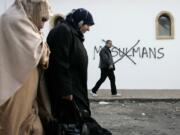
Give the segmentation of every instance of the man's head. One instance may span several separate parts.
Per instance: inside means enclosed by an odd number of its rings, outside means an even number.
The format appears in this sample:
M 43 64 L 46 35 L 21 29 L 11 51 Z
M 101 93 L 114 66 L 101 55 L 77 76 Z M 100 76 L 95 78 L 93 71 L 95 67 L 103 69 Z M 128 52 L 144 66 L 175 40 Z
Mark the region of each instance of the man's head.
M 110 40 L 106 40 L 106 45 L 109 49 L 110 48 L 112 47 L 112 41 Z
M 66 19 L 69 23 L 70 22 L 78 29 L 83 33 L 86 33 L 84 32 L 89 31 L 91 26 L 94 25 L 94 21 L 92 16 L 90 12 L 85 9 L 81 8 L 77 9 L 72 10 L 72 12 L 71 13 L 67 15 Z
M 47 0 L 15 0 L 17 1 L 21 3 L 22 3 L 23 6 L 25 11 L 28 16 L 29 19 L 36 25 L 39 30 L 43 28 L 44 24 L 49 18 L 49 6 Z

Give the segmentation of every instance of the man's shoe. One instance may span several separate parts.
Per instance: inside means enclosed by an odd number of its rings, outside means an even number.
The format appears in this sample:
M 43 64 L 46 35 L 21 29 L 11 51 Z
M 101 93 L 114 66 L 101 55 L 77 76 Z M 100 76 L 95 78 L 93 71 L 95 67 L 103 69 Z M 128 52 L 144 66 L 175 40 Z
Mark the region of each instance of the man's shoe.
M 90 94 L 94 97 L 97 97 L 97 94 L 91 91 L 90 90 Z
M 112 96 L 122 96 L 122 94 L 120 93 L 116 93 L 118 94 L 112 94 Z

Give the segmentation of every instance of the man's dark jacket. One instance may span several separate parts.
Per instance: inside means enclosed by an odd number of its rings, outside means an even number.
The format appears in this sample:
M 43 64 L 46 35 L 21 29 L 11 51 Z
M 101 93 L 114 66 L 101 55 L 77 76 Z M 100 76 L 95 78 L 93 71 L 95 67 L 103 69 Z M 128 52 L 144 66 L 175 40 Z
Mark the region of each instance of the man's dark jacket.
M 112 55 L 110 49 L 106 46 L 104 46 L 101 50 L 99 56 L 100 54 L 100 59 L 99 68 L 105 69 L 103 68 L 109 69 L 110 65 L 112 65 L 114 69 L 114 65 Z
M 72 94 L 75 101 L 79 108 L 80 109 L 85 109 L 89 111 L 90 111 L 89 106 L 89 102 L 87 94 L 87 74 L 88 58 L 86 50 L 83 44 L 84 39 L 83 38 L 82 33 L 80 33 L 68 24 L 64 22 L 64 23 L 60 24 L 50 31 L 50 32 L 47 38 L 47 42 L 49 46 L 51 51 L 50 58 L 49 67 L 45 73 L 48 87 L 51 101 L 52 103 L 52 109 L 60 108 L 59 103 L 60 100 L 62 96 L 67 96 Z

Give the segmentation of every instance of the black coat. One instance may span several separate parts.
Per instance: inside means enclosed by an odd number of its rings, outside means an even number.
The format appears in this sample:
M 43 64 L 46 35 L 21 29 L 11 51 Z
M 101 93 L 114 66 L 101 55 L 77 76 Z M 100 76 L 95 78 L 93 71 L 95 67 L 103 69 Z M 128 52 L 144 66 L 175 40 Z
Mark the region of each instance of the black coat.
M 47 42 L 49 46 L 51 51 L 50 58 L 49 67 L 46 72 L 45 74 L 49 91 L 50 97 L 52 104 L 52 110 L 57 110 L 55 109 L 60 108 L 59 104 L 59 100 L 60 102 L 62 96 L 73 95 L 75 101 L 79 108 L 80 109 L 85 109 L 89 111 L 90 113 L 89 105 L 89 101 L 87 91 L 87 74 L 88 58 L 86 50 L 83 44 L 83 35 L 68 24 L 64 22 L 64 23 L 58 25 L 58 26 L 51 30 L 47 38 Z
M 99 56 L 100 54 L 100 59 L 99 68 L 104 68 L 108 69 L 110 65 L 113 65 L 114 70 L 115 68 L 113 61 L 112 55 L 110 49 L 106 46 L 104 46 L 101 50 Z

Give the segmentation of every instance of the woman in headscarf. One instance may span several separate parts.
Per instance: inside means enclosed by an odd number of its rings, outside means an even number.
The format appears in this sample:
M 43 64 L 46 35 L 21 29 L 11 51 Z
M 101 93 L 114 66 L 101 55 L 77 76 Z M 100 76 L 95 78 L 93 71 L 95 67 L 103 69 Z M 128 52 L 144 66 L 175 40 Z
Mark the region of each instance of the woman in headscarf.
M 84 9 L 78 9 L 67 15 L 67 16 L 64 22 L 59 24 L 51 30 L 47 38 L 47 42 L 50 48 L 51 52 L 51 58 L 49 62 L 49 67 L 46 71 L 46 78 L 50 96 L 53 115 L 60 120 L 63 119 L 64 122 L 69 123 L 74 123 L 75 120 L 72 111 L 71 113 L 72 106 L 66 105 L 62 105 L 74 100 L 80 109 L 81 110 L 85 110 L 90 113 L 89 102 L 87 92 L 87 69 L 88 59 L 86 50 L 83 43 L 84 41 L 84 33 L 90 30 L 90 28 L 94 23 L 92 16 L 90 12 Z
M 47 38 L 47 42 L 50 48 L 51 52 L 51 57 L 49 63 L 49 67 L 46 71 L 45 76 L 50 96 L 52 111 L 54 117 L 58 119 L 59 123 L 65 126 L 61 127 L 66 131 L 61 132 L 66 132 L 65 135 L 81 135 L 80 131 L 77 129 L 83 129 L 76 123 L 80 123 L 81 119 L 79 116 L 86 117 L 90 118 L 91 114 L 88 97 L 87 90 L 87 76 L 88 58 L 86 50 L 84 46 L 84 33 L 90 30 L 90 27 L 94 25 L 93 17 L 90 12 L 83 8 L 79 8 L 74 10 L 66 16 L 65 21 L 59 24 L 51 30 Z M 91 132 L 87 135 L 105 135 L 101 133 L 97 134 L 93 134 L 99 132 Z M 93 128 L 94 131 L 98 129 L 96 126 L 101 127 L 97 123 Z
M 50 19 L 49 22 L 51 29 L 55 27 L 59 24 L 64 22 L 65 20 L 65 18 L 63 14 L 57 14 L 53 15 Z
M 41 122 L 38 115 L 38 106 L 36 101 L 37 93 L 39 78 L 39 72 L 38 67 L 43 68 L 47 68 L 48 64 L 48 57 L 49 53 L 47 45 L 43 43 L 43 39 L 40 31 L 49 17 L 48 5 L 47 0 L 15 0 L 15 3 L 1 16 L 0 21 L 0 55 L 1 53 L 0 62 L 0 135 L 42 135 L 43 133 Z

